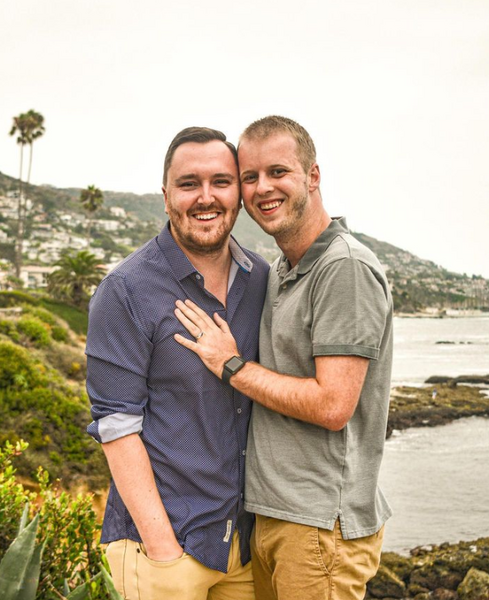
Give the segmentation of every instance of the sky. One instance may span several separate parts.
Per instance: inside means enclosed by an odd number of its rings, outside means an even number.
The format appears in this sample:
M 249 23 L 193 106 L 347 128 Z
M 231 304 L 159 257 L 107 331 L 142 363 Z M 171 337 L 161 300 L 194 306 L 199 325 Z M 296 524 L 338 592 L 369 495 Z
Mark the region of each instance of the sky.
M 200 125 L 221 129 L 234 143 L 248 123 L 271 113 L 296 119 L 309 131 L 316 144 L 321 172 L 323 203 L 331 216 L 345 215 L 351 229 L 386 241 L 455 271 L 489 276 L 489 2 L 485 0 L 250 0 L 243 2 L 213 0 L 0 0 L 0 171 L 16 177 L 19 169 L 19 149 L 9 132 L 13 117 L 32 108 L 45 116 L 46 133 L 34 146 L 32 183 L 67 187 L 85 187 L 91 183 L 104 190 L 150 193 L 160 193 L 164 153 L 173 136 L 186 126 Z

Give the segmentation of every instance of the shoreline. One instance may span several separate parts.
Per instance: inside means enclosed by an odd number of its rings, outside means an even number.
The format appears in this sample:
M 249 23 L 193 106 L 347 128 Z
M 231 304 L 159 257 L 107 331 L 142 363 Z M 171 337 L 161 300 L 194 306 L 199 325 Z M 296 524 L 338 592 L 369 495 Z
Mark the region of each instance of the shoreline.
M 386 439 L 390 437 L 394 430 L 403 430 L 413 427 L 431 427 L 448 424 L 458 419 L 472 416 L 489 417 L 489 376 L 474 376 L 449 377 L 435 376 L 429 378 L 422 387 L 406 386 L 397 386 L 391 389 L 391 394 Z

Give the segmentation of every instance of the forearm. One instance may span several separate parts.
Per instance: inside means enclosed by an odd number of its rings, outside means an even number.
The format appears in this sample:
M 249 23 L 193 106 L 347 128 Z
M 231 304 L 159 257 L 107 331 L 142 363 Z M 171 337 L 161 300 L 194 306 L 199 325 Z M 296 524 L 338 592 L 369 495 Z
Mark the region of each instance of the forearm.
M 338 408 L 332 397 L 328 403 L 328 395 L 315 378 L 301 378 L 280 374 L 270 370 L 256 363 L 249 362 L 237 373 L 231 377 L 230 383 L 236 389 L 267 408 L 287 416 L 333 430 L 338 428 Z
M 138 434 L 132 434 L 102 445 L 117 489 L 136 526 L 145 546 L 148 556 L 156 560 L 171 560 L 181 555 L 182 550 L 177 541 L 172 527 L 156 486 L 153 472 L 147 452 Z

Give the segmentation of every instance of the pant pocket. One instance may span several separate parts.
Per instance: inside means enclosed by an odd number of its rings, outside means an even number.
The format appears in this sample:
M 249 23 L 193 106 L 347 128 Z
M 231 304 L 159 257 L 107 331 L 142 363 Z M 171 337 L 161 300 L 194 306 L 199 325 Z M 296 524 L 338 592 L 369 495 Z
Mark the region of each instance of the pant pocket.
M 332 531 L 320 528 L 313 528 L 315 533 L 314 542 L 315 550 L 319 566 L 328 575 L 330 575 L 334 567 L 337 556 L 336 529 Z

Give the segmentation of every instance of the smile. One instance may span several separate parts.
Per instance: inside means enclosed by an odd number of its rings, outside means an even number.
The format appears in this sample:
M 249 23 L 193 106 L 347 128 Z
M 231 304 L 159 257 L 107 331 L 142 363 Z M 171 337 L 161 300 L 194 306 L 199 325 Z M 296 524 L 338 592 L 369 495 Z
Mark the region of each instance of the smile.
M 207 221 L 212 220 L 218 217 L 220 213 L 216 212 L 211 212 L 213 213 L 202 213 L 194 214 L 193 216 L 198 220 L 203 220 Z
M 264 212 L 268 212 L 280 207 L 283 202 L 283 200 L 272 200 L 274 201 L 269 201 L 260 203 L 259 205 L 259 209 Z

